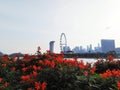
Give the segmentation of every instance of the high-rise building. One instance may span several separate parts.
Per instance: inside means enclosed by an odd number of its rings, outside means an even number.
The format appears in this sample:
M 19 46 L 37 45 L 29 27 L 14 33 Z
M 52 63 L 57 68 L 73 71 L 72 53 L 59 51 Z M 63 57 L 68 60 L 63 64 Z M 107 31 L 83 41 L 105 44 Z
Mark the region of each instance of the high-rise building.
M 92 44 L 88 45 L 87 46 L 87 53 L 93 53 Z
M 100 44 L 98 42 L 98 46 L 96 47 L 94 47 L 94 52 L 99 53 L 101 53 L 102 52 Z
M 79 46 L 76 46 L 73 50 L 74 53 L 80 53 L 80 49 Z
M 56 41 L 50 41 L 49 46 L 49 50 L 52 52 L 54 52 L 54 42 Z
M 70 47 L 68 46 L 64 46 L 63 48 L 63 52 L 66 53 L 69 51 L 71 51 Z
M 101 45 L 102 51 L 103 53 L 107 53 L 107 52 L 115 50 L 115 41 L 113 40 L 106 39 L 102 39 L 101 41 Z

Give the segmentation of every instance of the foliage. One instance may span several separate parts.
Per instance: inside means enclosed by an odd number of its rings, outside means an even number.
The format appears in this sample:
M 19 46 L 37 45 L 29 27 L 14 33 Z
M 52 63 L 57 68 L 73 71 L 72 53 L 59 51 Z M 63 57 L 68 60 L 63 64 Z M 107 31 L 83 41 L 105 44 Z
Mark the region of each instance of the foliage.
M 111 70 L 116 69 L 120 69 L 120 61 L 116 59 L 116 60 L 112 57 L 114 56 L 109 55 L 111 56 L 108 56 L 105 60 L 101 58 L 99 59 L 98 60 L 98 61 L 94 63 L 94 67 L 95 65 L 96 67 L 97 68 L 95 72 L 98 73 L 102 73 L 109 69 Z
M 39 47 L 36 55 L 27 55 L 27 54 L 22 58 L 18 57 L 20 56 L 10 58 L 6 55 L 0 57 L 0 90 L 2 89 L 3 90 L 120 90 L 120 72 L 119 68 L 120 66 L 119 61 L 115 61 L 110 55 L 106 61 L 100 60 L 94 64 L 93 65 L 89 63 L 85 63 L 82 61 L 78 61 L 77 58 L 71 59 L 65 59 L 63 54 L 55 54 L 49 51 L 43 54 L 40 52 L 40 48 Z

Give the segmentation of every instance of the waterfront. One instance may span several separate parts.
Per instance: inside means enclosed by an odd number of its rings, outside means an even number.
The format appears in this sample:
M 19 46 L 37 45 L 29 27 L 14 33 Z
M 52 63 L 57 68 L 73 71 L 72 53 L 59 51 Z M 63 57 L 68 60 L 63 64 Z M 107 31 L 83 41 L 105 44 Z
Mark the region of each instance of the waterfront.
M 77 58 L 78 61 L 82 61 L 81 60 L 85 63 L 87 63 L 87 62 L 92 64 L 96 62 L 98 59 L 96 58 Z M 120 60 L 120 58 L 115 58 L 115 60 Z M 67 60 L 71 59 L 70 60 L 74 58 L 66 58 Z M 105 58 L 102 59 L 105 60 Z
M 97 59 L 95 58 L 78 58 L 78 61 L 83 60 L 83 62 L 88 63 L 86 62 L 90 63 L 93 63 L 97 61 Z
M 82 61 L 81 60 L 85 63 L 87 63 L 87 62 L 92 64 L 98 60 L 95 58 L 77 58 L 78 61 Z M 64 59 L 70 60 L 74 59 L 72 58 L 66 58 Z

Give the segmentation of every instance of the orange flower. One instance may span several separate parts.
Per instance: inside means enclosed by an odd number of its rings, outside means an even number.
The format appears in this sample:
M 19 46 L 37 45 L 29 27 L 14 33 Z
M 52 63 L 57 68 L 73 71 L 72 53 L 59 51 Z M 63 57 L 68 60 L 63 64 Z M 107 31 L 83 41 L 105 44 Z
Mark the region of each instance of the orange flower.
M 107 74 L 105 73 L 99 75 L 103 78 L 108 78 Z
M 54 60 L 53 62 L 52 60 L 50 65 L 53 69 L 55 65 L 55 64 Z
M 106 71 L 106 72 L 109 78 L 110 77 L 112 76 L 112 73 L 109 69 L 107 70 Z
M 115 58 L 111 55 L 110 55 L 106 58 L 110 61 L 113 61 L 114 59 Z
M 56 60 L 58 63 L 62 63 L 63 62 L 63 58 L 59 56 L 59 57 L 56 58 Z
M 113 70 L 111 71 L 113 75 L 113 76 L 118 77 L 120 76 L 120 70 Z
M 42 70 L 42 69 L 39 65 L 37 68 L 38 71 Z
M 6 61 L 4 62 L 9 62 L 10 61 L 8 57 L 8 55 L 4 55 L 2 58 L 2 60 Z
M 2 82 L 2 78 L 0 78 L 0 84 Z
M 120 90 L 120 81 L 118 81 L 117 84 L 118 90 Z
M 34 89 L 30 87 L 28 88 L 26 89 L 28 90 L 32 90 Z
M 39 82 L 35 82 L 35 89 L 38 90 L 46 90 L 47 83 L 45 82 L 42 83 L 42 84 Z
M 80 70 L 81 69 L 85 69 L 85 65 L 83 61 L 81 60 L 79 63 Z
M 108 69 L 107 71 L 106 69 L 106 72 L 102 74 L 100 74 L 101 77 L 106 78 L 113 76 L 112 72 Z
M 35 78 L 38 74 L 36 71 L 33 71 L 33 75 Z
M 96 69 L 95 65 L 94 68 L 93 66 L 90 70 L 91 75 L 92 73 L 93 75 Z
M 0 66 L 5 67 L 6 67 L 6 64 L 3 64 Z
M 30 76 L 28 75 L 23 75 L 25 76 L 21 76 L 21 79 L 26 81 L 30 80 Z
M 8 82 L 5 82 L 2 87 L 2 88 L 6 88 L 9 84 Z
M 22 68 L 22 70 L 24 73 L 27 69 L 28 68 Z
M 41 86 L 41 83 L 39 82 L 35 82 L 35 88 L 36 90 L 40 90 Z
M 43 65 L 44 65 L 44 62 L 41 60 L 38 61 L 38 62 Z
M 14 71 L 17 69 L 14 67 L 12 67 L 11 70 Z
M 47 66 L 51 65 L 51 62 L 49 60 L 45 60 L 45 64 L 43 65 Z
M 42 90 L 46 90 L 47 83 L 45 82 L 43 82 L 42 85 L 41 89 L 42 87 Z
M 87 76 L 88 74 L 88 72 L 86 71 L 84 71 L 84 75 Z
M 37 70 L 37 66 L 35 65 L 33 65 L 33 68 L 36 72 Z

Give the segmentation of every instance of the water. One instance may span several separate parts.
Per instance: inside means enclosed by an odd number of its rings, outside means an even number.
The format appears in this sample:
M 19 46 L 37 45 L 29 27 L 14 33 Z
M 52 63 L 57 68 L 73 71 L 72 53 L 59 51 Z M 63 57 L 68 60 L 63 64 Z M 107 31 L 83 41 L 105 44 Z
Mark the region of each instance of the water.
M 81 60 L 85 63 L 89 62 L 87 63 L 93 63 L 97 61 L 97 59 L 93 58 L 77 58 L 78 61 L 82 61 Z M 65 58 L 71 60 L 74 58 Z
M 81 59 L 84 63 L 88 63 L 87 62 L 92 64 L 96 62 L 97 62 L 98 59 L 96 58 L 79 58 L 76 60 L 80 61 Z M 120 60 L 120 58 L 116 58 L 113 60 Z M 72 58 L 66 58 L 69 59 L 74 59 Z M 103 60 L 105 60 L 104 58 Z
M 87 63 L 93 63 L 97 61 L 97 59 L 93 58 L 79 58 L 77 59 L 78 61 L 83 60 L 84 64 L 85 63 L 89 62 Z

